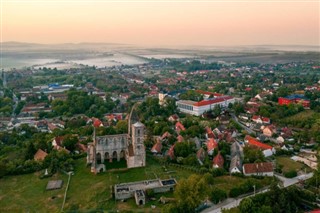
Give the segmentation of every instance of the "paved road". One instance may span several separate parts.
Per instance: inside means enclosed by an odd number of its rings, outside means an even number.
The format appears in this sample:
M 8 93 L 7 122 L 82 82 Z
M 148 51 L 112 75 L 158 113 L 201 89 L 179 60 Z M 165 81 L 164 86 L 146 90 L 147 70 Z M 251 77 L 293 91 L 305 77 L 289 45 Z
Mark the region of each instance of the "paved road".
M 282 176 L 275 174 L 276 177 L 280 179 L 283 183 L 283 187 L 287 187 L 293 185 L 297 183 L 301 180 L 306 180 L 312 177 L 313 175 L 313 173 L 307 173 L 309 174 L 300 175 L 296 177 L 292 178 L 286 178 Z
M 239 125 L 244 129 L 250 134 L 254 134 L 255 136 L 256 132 L 244 125 L 240 122 L 239 121 L 237 117 L 238 116 L 236 116 L 232 113 L 231 112 L 232 119 Z
M 241 198 L 237 199 L 230 198 L 221 203 L 217 205 L 212 206 L 211 208 L 206 209 L 201 213 L 218 213 L 222 212 L 222 209 L 230 209 L 238 206 L 243 199 L 249 197 L 254 196 L 254 194 L 252 193 Z M 300 175 L 294 178 L 286 178 L 279 175 L 274 175 L 277 177 L 282 181 L 283 181 L 283 187 L 287 187 L 295 184 L 299 182 L 299 180 L 305 180 L 311 178 L 313 175 L 313 173 L 307 173 L 309 174 L 301 175 Z M 269 188 L 268 188 L 266 189 L 265 189 L 256 193 L 257 194 L 263 193 L 269 191 Z

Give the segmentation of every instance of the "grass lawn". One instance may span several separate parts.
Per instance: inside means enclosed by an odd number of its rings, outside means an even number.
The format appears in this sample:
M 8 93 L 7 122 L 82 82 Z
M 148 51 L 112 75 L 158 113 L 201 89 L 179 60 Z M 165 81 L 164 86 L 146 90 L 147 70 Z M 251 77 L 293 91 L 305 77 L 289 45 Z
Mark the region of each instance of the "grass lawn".
M 245 182 L 245 179 L 240 177 L 232 176 L 223 176 L 219 177 L 216 177 L 214 180 L 214 185 L 218 188 L 222 189 L 228 192 L 234 187 L 234 186 L 239 185 Z
M 218 177 L 214 178 L 214 186 L 215 186 L 220 189 L 225 190 L 229 195 L 229 192 L 233 187 L 238 186 L 242 184 L 251 177 L 246 177 L 228 176 L 220 176 L 222 177 Z M 266 186 L 272 183 L 272 178 L 264 177 L 266 178 L 260 179 L 255 179 L 255 181 L 259 182 L 262 186 Z
M 283 173 L 288 172 L 292 170 L 298 171 L 306 169 L 307 172 L 311 171 L 311 169 L 302 163 L 294 161 L 295 160 L 290 159 L 290 157 L 276 157 L 276 160 L 278 164 L 283 166 L 282 171 Z
M 111 187 L 115 184 L 126 182 L 143 180 L 147 179 L 164 178 L 174 177 L 178 180 L 182 178 L 186 178 L 190 176 L 192 172 L 170 167 L 164 168 L 155 161 L 151 159 L 147 159 L 147 166 L 144 168 L 139 168 L 123 170 L 113 170 L 103 173 L 95 175 L 90 172 L 90 168 L 86 167 L 85 158 L 76 160 L 75 173 L 71 179 L 66 201 L 65 206 L 65 210 L 87 210 L 102 209 L 112 211 L 117 209 L 124 210 L 130 210 L 134 211 L 138 209 L 143 212 L 151 212 L 151 205 L 156 205 L 157 207 L 153 212 L 160 212 L 161 204 L 156 201 L 152 201 L 143 207 L 137 207 L 133 199 L 131 199 L 126 202 L 115 202 L 112 196 Z M 57 174 L 53 177 L 45 179 L 39 179 L 39 173 L 16 176 L 10 176 L 0 179 L 0 212 L 59 212 L 61 207 L 68 177 L 66 174 Z M 62 189 L 50 191 L 45 190 L 48 180 L 61 179 L 65 181 Z M 161 194 L 155 196 L 160 199 Z M 172 193 L 167 195 L 172 197 Z
M 67 180 L 67 175 L 54 175 L 50 180 L 60 179 L 64 180 L 64 184 L 62 189 L 58 190 L 47 191 L 45 190 L 47 183 L 49 179 L 43 179 L 39 179 L 39 173 L 25 175 L 5 177 L 0 180 L 0 212 L 45 212 L 43 211 L 52 212 L 58 212 L 61 207 Z
M 64 210 L 81 210 L 85 211 L 98 209 L 102 209 L 108 212 L 114 212 L 117 210 L 126 210 L 136 212 L 160 212 L 163 205 L 157 201 L 161 196 L 174 197 L 172 192 L 161 194 L 155 194 L 155 200 L 148 201 L 146 205 L 141 207 L 136 206 L 134 199 L 130 199 L 125 202 L 115 201 L 112 197 L 112 192 L 111 187 L 116 184 L 127 182 L 159 178 L 163 179 L 168 178 L 176 178 L 178 181 L 183 178 L 187 178 L 194 173 L 190 171 L 170 166 L 166 167 L 162 166 L 156 161 L 147 157 L 147 166 L 143 168 L 112 170 L 99 174 L 95 175 L 90 172 L 90 168 L 86 167 L 85 158 L 76 160 L 75 173 L 71 179 Z M 16 176 L 11 176 L 0 179 L 0 212 L 60 212 L 68 176 L 64 174 L 57 174 L 51 178 L 43 179 L 39 179 L 40 173 L 31 174 Z M 215 184 L 228 192 L 234 186 L 243 183 L 245 178 L 229 176 L 224 176 L 215 178 Z M 65 181 L 62 189 L 50 191 L 45 190 L 48 180 L 61 179 Z M 151 209 L 151 205 L 155 205 L 156 209 Z

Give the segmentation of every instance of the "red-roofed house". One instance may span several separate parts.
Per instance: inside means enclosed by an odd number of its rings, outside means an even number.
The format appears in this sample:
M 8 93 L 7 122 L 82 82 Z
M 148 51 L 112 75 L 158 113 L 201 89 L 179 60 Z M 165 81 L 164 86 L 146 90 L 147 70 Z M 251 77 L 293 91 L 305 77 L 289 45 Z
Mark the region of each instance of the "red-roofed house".
M 256 122 L 254 123 L 259 123 L 270 124 L 270 119 L 266 117 L 263 117 L 258 115 L 254 115 L 252 118 L 252 121 Z
M 151 149 L 151 152 L 155 154 L 160 154 L 162 149 L 162 144 L 159 138 L 157 138 L 157 141 Z
M 186 130 L 182 123 L 178 121 L 175 125 L 176 130 L 179 135 L 180 131 L 182 131 Z
M 53 148 L 59 151 L 66 151 L 64 152 L 69 153 L 71 152 L 62 146 L 63 145 L 63 141 L 64 137 L 62 136 L 57 136 L 59 137 L 55 137 L 52 142 L 52 144 Z
M 52 146 L 56 149 L 58 149 L 62 147 L 63 139 L 65 137 L 61 136 L 58 136 L 54 138 L 52 142 Z
M 179 116 L 175 114 L 173 115 L 172 115 L 167 119 L 171 122 L 177 122 L 179 120 Z
M 183 142 L 184 140 L 183 136 L 179 135 L 177 137 L 177 141 L 179 142 Z
M 213 132 L 210 127 L 206 127 L 205 130 L 206 128 L 206 137 L 209 138 L 215 138 L 215 136 Z
M 273 134 L 277 133 L 277 131 L 274 125 L 269 125 L 265 127 L 264 127 L 262 131 L 263 131 L 263 135 L 267 136 L 268 137 L 272 137 Z
M 207 151 L 209 155 L 212 155 L 214 150 L 214 149 L 218 147 L 218 143 L 216 142 L 214 138 L 210 138 L 207 142 Z
M 268 157 L 274 154 L 275 153 L 275 149 L 271 146 L 263 143 L 259 141 L 255 138 L 251 137 L 250 135 L 246 135 L 244 140 L 245 142 L 246 143 L 251 146 L 259 149 L 262 150 L 263 153 L 265 157 Z
M 38 150 L 34 156 L 34 160 L 39 161 L 41 161 L 45 159 L 45 158 L 48 154 L 41 149 L 38 149 Z
M 174 151 L 174 146 L 176 145 L 172 145 L 169 149 L 167 153 L 167 156 L 169 156 L 171 160 L 175 158 Z
M 224 159 L 222 155 L 221 156 L 220 151 L 213 159 L 213 168 L 223 168 L 224 163 Z
M 270 162 L 260 162 L 262 163 L 258 163 L 244 164 L 243 167 L 243 174 L 246 176 L 256 175 L 257 176 L 272 176 L 274 175 L 273 170 L 273 164 Z
M 171 134 L 170 133 L 166 131 L 161 137 L 160 140 L 163 140 L 171 136 Z
M 57 126 L 49 122 L 47 123 L 49 131 L 52 132 L 59 127 L 57 127 Z
M 103 125 L 102 121 L 100 119 L 96 118 L 92 118 L 93 126 L 96 128 L 104 126 Z

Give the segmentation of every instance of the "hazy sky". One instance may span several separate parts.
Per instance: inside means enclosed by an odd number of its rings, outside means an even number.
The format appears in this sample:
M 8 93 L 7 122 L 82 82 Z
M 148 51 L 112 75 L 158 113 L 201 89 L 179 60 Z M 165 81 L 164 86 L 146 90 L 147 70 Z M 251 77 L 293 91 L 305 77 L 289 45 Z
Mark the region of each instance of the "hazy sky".
M 232 1 L 225 2 L 212 0 L 198 2 L 194 1 L 182 2 L 142 2 L 124 1 L 120 2 L 96 1 L 64 1 L 60 0 L 56 1 L 43 0 L 31 1 L 0 0 L 2 4 L 2 41 L 16 41 L 42 43 L 89 42 L 104 42 L 159 46 L 160 45 L 246 45 L 269 44 L 283 45 L 287 44 L 310 45 L 320 45 L 320 1 L 292 1 L 288 2 L 272 0 L 268 2 L 259 0 L 249 0 L 240 2 Z

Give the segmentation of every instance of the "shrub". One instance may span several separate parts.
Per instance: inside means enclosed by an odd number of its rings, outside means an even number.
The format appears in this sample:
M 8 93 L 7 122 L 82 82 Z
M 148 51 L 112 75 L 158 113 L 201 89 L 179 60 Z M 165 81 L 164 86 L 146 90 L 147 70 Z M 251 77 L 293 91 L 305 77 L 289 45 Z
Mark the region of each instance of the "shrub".
M 241 189 L 239 187 L 236 187 L 232 188 L 229 192 L 229 197 L 235 198 L 236 197 L 237 197 L 242 194 Z
M 295 170 L 291 170 L 291 171 L 284 173 L 284 176 L 287 178 L 292 178 L 297 176 L 297 172 Z
M 213 188 L 210 194 L 211 201 L 216 204 L 223 200 L 227 198 L 227 194 L 226 191 L 222 190 L 223 189 Z

